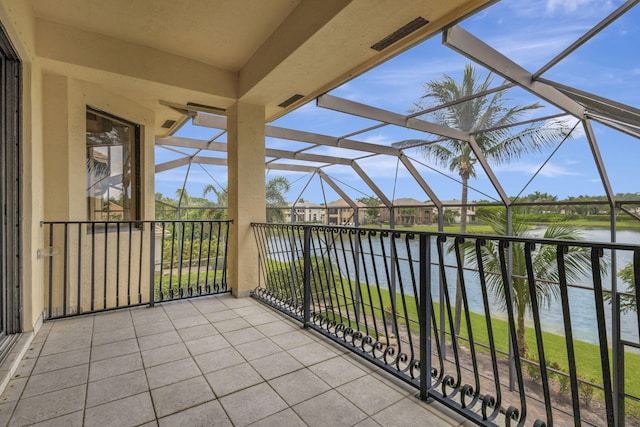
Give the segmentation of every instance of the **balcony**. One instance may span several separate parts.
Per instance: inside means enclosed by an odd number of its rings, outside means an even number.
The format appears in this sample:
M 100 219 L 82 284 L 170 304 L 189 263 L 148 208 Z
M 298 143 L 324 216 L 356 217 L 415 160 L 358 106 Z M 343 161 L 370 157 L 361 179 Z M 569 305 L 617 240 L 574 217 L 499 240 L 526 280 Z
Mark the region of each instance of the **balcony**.
M 181 425 L 287 425 L 415 425 L 416 419 L 428 420 L 435 425 L 463 425 L 465 420 L 438 404 L 426 404 L 414 397 L 415 390 L 372 365 L 364 364 L 344 349 L 316 333 L 301 330 L 300 324 L 250 298 L 239 299 L 223 295 L 163 303 L 151 308 L 139 307 L 46 322 L 39 331 L 1 397 L 0 423 L 12 425 L 84 425 L 88 426 Z
M 46 321 L 27 350 L 1 398 L 0 421 L 14 425 L 49 424 L 78 425 L 218 425 L 354 425 L 362 423 L 415 426 L 416 420 L 436 420 L 442 425 L 633 425 L 638 422 L 640 397 L 633 373 L 639 362 L 638 286 L 632 293 L 612 279 L 607 269 L 613 260 L 632 260 L 631 282 L 639 282 L 640 249 L 634 245 L 308 225 L 252 224 L 259 255 L 259 281 L 251 298 L 232 298 L 226 283 L 227 221 L 137 221 L 108 223 L 45 223 L 49 257 L 46 267 L 48 285 Z M 556 298 L 545 297 L 537 288 L 547 287 Z M 502 282 L 504 295 L 494 292 Z

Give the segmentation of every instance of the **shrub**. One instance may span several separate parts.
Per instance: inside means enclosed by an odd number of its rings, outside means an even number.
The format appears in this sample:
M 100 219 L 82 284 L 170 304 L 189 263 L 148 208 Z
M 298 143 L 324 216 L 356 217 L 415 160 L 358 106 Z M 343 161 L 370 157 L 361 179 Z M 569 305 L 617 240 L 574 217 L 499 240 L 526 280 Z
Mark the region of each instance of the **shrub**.
M 594 395 L 594 386 L 589 383 L 580 381 L 578 385 L 580 399 L 581 399 L 585 406 L 589 407 Z M 590 382 L 592 383 L 596 380 L 590 378 Z

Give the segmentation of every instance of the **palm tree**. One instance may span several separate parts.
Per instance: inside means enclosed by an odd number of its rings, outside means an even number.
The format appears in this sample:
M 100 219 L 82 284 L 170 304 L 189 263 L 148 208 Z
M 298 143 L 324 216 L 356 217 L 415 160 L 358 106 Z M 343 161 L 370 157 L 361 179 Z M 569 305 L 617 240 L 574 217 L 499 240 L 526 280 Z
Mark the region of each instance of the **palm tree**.
M 435 122 L 466 133 L 480 132 L 484 129 L 495 129 L 475 135 L 476 141 L 485 157 L 496 164 L 505 163 L 532 152 L 540 152 L 542 148 L 556 144 L 569 136 L 569 129 L 560 121 L 543 124 L 533 124 L 515 133 L 507 126 L 516 123 L 531 111 L 543 107 L 538 103 L 521 106 L 506 106 L 507 98 L 507 89 L 501 90 L 489 95 L 475 97 L 474 96 L 491 88 L 494 79 L 490 72 L 483 81 L 471 64 L 466 64 L 461 83 L 445 74 L 441 80 L 434 80 L 425 84 L 426 92 L 416 104 L 416 110 L 424 110 L 432 101 L 437 105 L 450 103 L 464 97 L 473 97 L 468 101 L 451 105 L 435 111 L 433 118 Z M 466 205 L 468 201 L 468 180 L 476 176 L 475 164 L 477 160 L 468 143 L 460 140 L 449 139 L 437 144 L 422 145 L 421 149 L 424 157 L 460 175 L 462 185 L 461 204 Z M 466 233 L 467 213 L 463 207 L 460 217 L 460 231 Z M 415 144 L 416 140 L 399 142 L 398 146 L 409 143 Z
M 265 186 L 266 202 L 267 207 L 285 207 L 287 203 L 285 196 L 290 189 L 290 185 L 289 180 L 285 177 L 280 176 L 269 179 Z M 228 189 L 224 187 L 218 190 L 210 183 L 203 188 L 203 198 L 212 191 L 216 196 L 215 207 L 219 209 L 206 210 L 208 217 L 212 217 L 218 219 L 227 212 L 219 208 L 228 206 Z M 283 221 L 284 217 L 281 209 L 267 209 L 267 222 L 279 222 Z
M 227 188 L 223 187 L 218 191 L 215 186 L 211 184 L 207 184 L 203 189 L 203 197 L 205 197 L 211 192 L 215 194 L 216 200 L 213 207 L 205 211 L 204 214 L 206 218 L 217 219 L 226 219 L 227 213 L 226 209 L 228 206 L 228 195 Z
M 514 242 L 511 244 L 512 258 L 512 279 L 513 301 L 517 322 L 516 328 L 518 347 L 520 356 L 525 356 L 527 352 L 525 318 L 527 311 L 531 309 L 531 299 L 528 285 L 524 243 Z M 557 284 L 559 277 L 556 260 L 556 247 L 552 245 L 538 245 L 532 256 L 532 264 L 534 272 L 536 295 L 539 305 L 549 304 L 559 296 L 559 288 Z M 481 253 L 487 286 L 496 298 L 502 309 L 506 309 L 505 285 L 500 270 L 499 246 L 496 241 L 488 240 Z M 576 283 L 591 272 L 590 249 L 570 246 L 565 258 L 566 279 L 568 283 Z M 583 239 L 578 228 L 568 225 L 557 223 L 549 226 L 544 234 L 543 238 L 579 241 Z M 487 213 L 482 219 L 488 224 L 495 235 L 506 235 L 506 216 L 504 210 Z M 468 243 L 463 246 L 470 267 L 474 269 L 478 268 L 474 244 Z M 513 236 L 524 237 L 534 237 L 523 222 L 513 221 Z
M 447 107 L 436 110 L 432 118 L 435 122 L 466 133 L 474 133 L 477 144 L 485 157 L 496 164 L 504 163 L 532 152 L 539 152 L 545 147 L 551 146 L 570 136 L 570 131 L 561 121 L 545 124 L 533 124 L 515 133 L 507 126 L 516 123 L 528 113 L 543 106 L 537 103 L 521 106 L 507 106 L 507 88 L 484 96 L 474 96 L 491 88 L 493 81 L 491 72 L 482 80 L 471 64 L 466 64 L 460 84 L 447 74 L 442 79 L 428 82 L 425 86 L 425 93 L 415 105 L 417 111 L 424 110 L 432 101 L 437 105 L 453 103 Z M 468 142 L 454 139 L 448 139 L 438 144 L 434 143 L 420 146 L 424 157 L 459 174 L 462 183 L 460 222 L 460 233 L 466 233 L 467 226 L 468 181 L 476 176 L 475 164 L 477 159 Z M 455 328 L 457 332 L 460 327 L 462 302 L 458 282 L 458 291 L 456 295 L 456 311 Z M 424 141 L 408 140 L 395 145 L 400 146 Z M 464 97 L 471 97 L 467 102 L 452 103 Z M 485 132 L 480 132 L 484 129 L 495 129 Z
M 270 178 L 266 185 L 266 203 L 267 207 L 286 207 L 287 203 L 285 197 L 286 193 L 290 190 L 290 184 L 288 178 L 281 176 Z M 284 219 L 282 209 L 267 209 L 267 222 L 282 222 Z
M 620 296 L 620 308 L 622 312 L 630 312 L 632 311 L 637 312 L 640 306 L 640 300 L 636 300 L 636 288 L 635 275 L 640 274 L 640 273 L 635 271 L 633 261 L 625 265 L 625 267 L 620 270 L 617 275 L 627 285 L 627 289 L 623 292 L 627 293 Z M 605 293 L 604 296 L 611 304 L 612 297 L 610 293 Z

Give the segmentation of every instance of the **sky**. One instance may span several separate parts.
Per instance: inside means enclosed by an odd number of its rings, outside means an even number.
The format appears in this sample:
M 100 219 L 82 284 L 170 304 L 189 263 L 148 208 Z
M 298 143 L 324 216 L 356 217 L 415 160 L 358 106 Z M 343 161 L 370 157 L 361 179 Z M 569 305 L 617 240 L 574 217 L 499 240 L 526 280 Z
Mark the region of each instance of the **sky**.
M 535 72 L 623 3 L 623 1 L 583 0 L 504 0 L 460 23 L 462 27 L 529 71 Z M 640 6 L 636 6 L 547 72 L 542 77 L 640 109 Z M 464 66 L 471 61 L 443 45 L 439 34 L 333 90 L 329 94 L 402 114 L 409 114 L 423 94 L 425 82 L 443 79 L 444 74 L 460 81 Z M 508 196 L 525 195 L 539 191 L 563 198 L 582 195 L 604 195 L 604 188 L 582 126 L 578 124 L 570 138 L 560 145 L 501 164 L 490 164 Z M 610 183 L 615 193 L 640 193 L 640 140 L 594 122 L 593 128 Z M 270 124 L 282 127 L 340 137 L 371 126 L 376 122 L 321 108 L 311 102 Z M 357 162 L 390 199 L 408 198 L 426 202 L 429 198 L 397 159 L 389 156 L 374 156 Z M 187 173 L 187 166 L 156 174 L 156 191 L 171 196 L 185 184 L 189 194 L 201 197 L 204 185 L 211 184 L 218 188 L 227 186 L 226 168 L 193 164 Z M 419 148 L 404 151 L 441 200 L 460 199 L 461 187 L 457 173 L 427 158 Z M 316 175 L 273 170 L 266 177 L 286 176 L 292 184 L 286 200 L 293 201 L 301 197 L 308 201 L 322 203 L 339 199 L 338 195 Z M 323 169 L 352 199 L 373 196 L 373 192 L 350 167 L 335 165 Z M 432 135 L 393 126 L 387 126 L 351 138 L 356 140 L 388 145 L 407 139 L 434 139 Z M 522 120 L 558 113 L 558 109 L 519 88 L 509 90 L 507 105 L 526 105 L 537 102 L 543 106 Z M 469 200 L 498 200 L 497 192 L 481 168 L 476 167 L 477 175 L 470 181 Z M 175 135 L 208 140 L 218 134 L 217 130 L 186 125 Z M 310 153 L 356 158 L 366 154 L 334 147 L 313 148 Z M 267 138 L 267 147 L 291 150 L 305 148 L 306 144 Z M 156 165 L 183 155 L 156 147 Z M 474 63 L 482 79 L 489 73 L 486 69 Z M 492 87 L 503 84 L 503 77 L 494 75 Z M 565 125 L 573 127 L 575 119 L 567 117 Z M 226 142 L 225 134 L 217 141 Z M 206 153 L 214 158 L 218 153 Z

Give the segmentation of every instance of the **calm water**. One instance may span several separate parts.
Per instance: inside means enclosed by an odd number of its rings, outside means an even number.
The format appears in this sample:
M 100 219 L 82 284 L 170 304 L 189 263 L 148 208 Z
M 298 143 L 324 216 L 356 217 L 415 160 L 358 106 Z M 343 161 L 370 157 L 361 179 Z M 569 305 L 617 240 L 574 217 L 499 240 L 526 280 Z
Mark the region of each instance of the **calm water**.
M 598 338 L 594 291 L 571 287 L 568 292 L 573 334 L 575 339 L 597 344 Z M 541 307 L 541 316 L 543 329 L 557 334 L 564 335 L 562 308 L 559 301 L 552 301 L 550 305 Z M 478 277 L 473 271 L 466 271 L 465 278 L 469 306 L 471 311 L 483 313 L 482 295 Z M 639 328 L 636 313 L 621 313 L 621 326 L 622 338 L 637 343 L 639 339 Z M 404 282 L 404 294 L 413 295 L 414 291 L 411 285 L 411 273 L 408 262 L 400 262 L 396 280 L 397 291 L 400 281 Z M 604 229 L 589 229 L 583 231 L 583 239 L 588 241 L 605 242 L 610 241 L 610 232 Z M 378 282 L 387 289 L 390 282 L 391 272 L 385 269 L 380 255 L 375 262 Z M 617 243 L 640 244 L 640 231 L 617 231 Z M 446 280 L 450 295 L 454 296 L 456 285 L 456 271 L 449 267 L 446 272 Z M 617 251 L 617 271 L 632 261 L 632 252 Z M 363 250 L 381 255 L 382 249 L 379 239 L 374 239 L 369 249 L 368 241 L 363 241 Z M 611 336 L 612 306 L 605 302 L 605 314 L 608 327 L 607 332 L 609 339 Z M 350 258 L 337 260 L 341 271 L 355 271 Z M 366 257 L 366 268 L 370 283 L 374 283 L 372 260 Z M 492 311 L 498 316 L 506 317 L 506 313 L 497 309 L 501 305 L 492 300 Z M 444 263 L 454 265 L 456 256 L 451 253 L 444 253 Z M 607 289 L 611 289 L 611 278 L 609 270 L 603 277 L 603 286 Z M 418 253 L 418 241 L 412 241 L 409 248 L 415 259 Z M 399 242 L 398 257 L 405 258 L 407 251 L 403 242 Z M 438 268 L 434 266 L 432 270 L 433 283 L 437 284 L 439 280 Z M 437 262 L 437 253 L 435 242 L 432 242 L 432 262 Z M 533 236 L 540 237 L 544 234 L 544 228 L 532 231 Z M 591 287 L 591 277 L 576 284 Z M 627 284 L 618 279 L 618 290 L 626 289 Z M 433 299 L 439 298 L 438 286 L 433 287 Z M 360 280 L 365 283 L 365 275 L 361 268 Z M 384 249 L 387 256 L 391 253 L 387 244 Z M 528 316 L 527 321 L 532 324 L 532 318 Z

